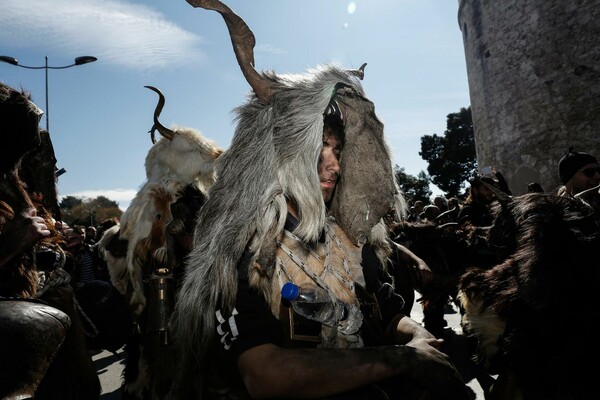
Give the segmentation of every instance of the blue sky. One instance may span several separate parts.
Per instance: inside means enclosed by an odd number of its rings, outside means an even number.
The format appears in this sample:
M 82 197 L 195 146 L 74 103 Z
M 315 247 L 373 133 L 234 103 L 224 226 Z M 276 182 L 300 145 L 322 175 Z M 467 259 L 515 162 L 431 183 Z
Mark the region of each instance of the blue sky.
M 144 159 L 151 145 L 149 131 L 158 96 L 144 85 L 154 85 L 164 93 L 167 101 L 160 118 L 163 124 L 194 127 L 224 148 L 228 148 L 234 130 L 232 109 L 243 103 L 250 89 L 238 67 L 224 21 L 218 13 L 193 7 L 183 0 L 1 0 L 0 5 L 0 54 L 16 58 L 22 65 L 43 66 L 47 55 L 49 67 L 70 65 L 75 57 L 89 55 L 99 58 L 95 63 L 49 72 L 49 125 L 59 166 L 68 171 L 57 180 L 60 196 L 96 197 L 100 194 L 118 202 L 123 211 L 145 180 Z M 443 133 L 446 127 L 446 115 L 470 104 L 463 44 L 457 20 L 458 0 L 230 0 L 224 2 L 246 21 L 256 37 L 255 62 L 257 70 L 270 69 L 280 73 L 301 73 L 316 65 L 334 62 L 348 68 L 356 68 L 367 61 L 363 85 L 385 127 L 385 134 L 393 153 L 394 162 L 413 176 L 426 169 L 427 163 L 419 157 L 421 135 Z M 0 80 L 14 87 L 29 91 L 37 105 L 45 110 L 45 70 L 30 70 L 0 62 Z

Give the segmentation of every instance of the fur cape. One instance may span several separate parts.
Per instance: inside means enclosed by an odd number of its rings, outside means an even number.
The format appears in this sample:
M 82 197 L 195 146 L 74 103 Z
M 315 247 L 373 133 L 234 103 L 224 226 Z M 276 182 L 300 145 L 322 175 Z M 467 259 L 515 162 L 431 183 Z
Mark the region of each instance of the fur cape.
M 301 221 L 294 234 L 307 243 L 314 243 L 322 232 L 327 220 L 327 211 L 323 201 L 317 169 L 322 143 L 324 112 L 333 98 L 339 103 L 345 122 L 345 140 L 341 161 L 341 174 L 332 205 L 332 214 L 354 244 L 359 245 L 372 238 L 371 231 L 378 231 L 378 243 L 384 243 L 386 234 L 381 219 L 392 207 L 402 211 L 401 198 L 394 176 L 388 147 L 383 137 L 383 125 L 376 117 L 373 104 L 366 98 L 357 72 L 328 64 L 298 75 L 284 75 L 266 72 L 261 75 L 272 84 L 273 96 L 268 103 L 252 95 L 244 106 L 237 108 L 237 127 L 231 145 L 215 163 L 216 182 L 209 190 L 207 202 L 199 212 L 193 248 L 186 262 L 186 272 L 177 300 L 173 323 L 174 332 L 181 347 L 200 357 L 205 353 L 215 333 L 214 313 L 218 306 L 230 311 L 234 308 L 237 286 L 237 265 L 247 247 L 253 253 L 253 260 L 265 267 L 267 275 L 272 273 L 277 236 L 283 231 L 287 210 L 287 198 L 297 203 Z
M 170 252 L 167 246 L 167 225 L 171 230 L 182 229 L 181 222 L 173 218 L 170 208 L 182 194 L 186 186 L 191 185 L 205 194 L 214 181 L 213 163 L 223 151 L 215 142 L 205 137 L 198 131 L 192 128 L 179 127 L 173 126 L 173 138 L 162 138 L 150 148 L 145 160 L 147 181 L 143 184 L 128 208 L 121 217 L 119 238 L 129 241 L 125 263 L 120 259 L 111 257 L 107 260 L 111 277 L 118 278 L 112 282 L 123 294 L 126 289 L 127 281 L 131 284 L 133 291 L 130 304 L 136 315 L 140 315 L 147 304 L 143 288 L 143 279 L 153 259 L 164 266 L 171 266 L 173 260 L 169 261 Z M 125 266 L 127 275 L 122 271 Z

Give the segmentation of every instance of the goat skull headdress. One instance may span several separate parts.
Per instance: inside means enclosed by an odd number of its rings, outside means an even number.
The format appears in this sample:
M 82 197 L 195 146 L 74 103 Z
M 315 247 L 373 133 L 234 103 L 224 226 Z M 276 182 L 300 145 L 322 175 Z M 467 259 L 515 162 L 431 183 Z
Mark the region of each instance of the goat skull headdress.
M 203 354 L 214 331 L 214 312 L 218 304 L 229 310 L 233 309 L 237 284 L 237 264 L 247 247 L 253 254 L 254 260 L 268 259 L 276 237 L 283 229 L 289 198 L 296 203 L 302 221 L 293 233 L 307 242 L 316 242 L 326 223 L 327 213 L 321 192 L 317 169 L 322 143 L 325 112 L 333 98 L 343 115 L 345 136 L 343 155 L 340 162 L 342 170 L 330 212 L 354 244 L 362 244 L 368 239 L 372 229 L 398 200 L 398 190 L 394 177 L 389 151 L 383 136 L 383 125 L 376 117 L 373 103 L 367 99 L 360 84 L 364 66 L 359 70 L 346 70 L 333 65 L 321 66 L 304 74 L 277 74 L 271 71 L 260 74 L 254 70 L 253 56 L 254 36 L 241 18 L 220 2 L 187 0 L 191 5 L 221 12 L 230 31 L 238 62 L 254 93 L 245 104 L 236 109 L 237 127 L 231 145 L 215 163 L 217 179 L 209 192 L 208 201 L 199 212 L 194 248 L 188 259 L 184 281 L 179 294 L 174 322 L 177 334 L 183 342 L 183 346 Z

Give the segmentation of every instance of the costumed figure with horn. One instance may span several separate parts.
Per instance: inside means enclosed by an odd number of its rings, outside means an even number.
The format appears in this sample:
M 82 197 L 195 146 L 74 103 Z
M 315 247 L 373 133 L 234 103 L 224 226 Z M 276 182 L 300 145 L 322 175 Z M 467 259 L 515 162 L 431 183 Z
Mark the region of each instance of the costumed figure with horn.
M 466 387 L 447 355 L 438 350 L 442 343 L 415 321 L 397 313 L 404 303 L 389 281 L 385 266 L 391 250 L 383 217 L 393 208 L 401 212 L 406 208 L 395 181 L 390 154 L 383 133 L 383 127 L 361 85 L 365 69 L 347 70 L 334 65 L 320 66 L 303 74 L 258 73 L 254 68 L 254 36 L 244 21 L 222 2 L 189 0 L 192 5 L 219 12 L 227 24 L 239 64 L 253 91 L 248 101 L 237 109 L 237 127 L 231 145 L 215 163 L 216 182 L 209 190 L 207 201 L 198 214 L 193 250 L 187 260 L 182 286 L 178 293 L 172 327 L 181 362 L 170 398 L 188 399 L 199 392 L 208 398 L 284 398 L 356 396 L 351 398 L 384 398 L 381 390 L 405 398 L 468 398 Z M 349 312 L 336 312 L 333 320 L 323 324 L 299 316 L 281 296 L 282 285 L 291 282 L 297 285 L 308 283 L 325 289 L 333 302 Z
M 127 340 L 125 347 L 127 358 L 123 374 L 122 396 L 127 399 L 164 398 L 171 385 L 171 372 L 178 361 L 173 350 L 169 324 L 174 302 L 175 292 L 180 283 L 184 260 L 190 251 L 197 212 L 205 201 L 208 188 L 214 183 L 214 161 L 222 154 L 222 149 L 195 129 L 184 127 L 165 128 L 158 119 L 165 103 L 164 94 L 153 86 L 145 86 L 160 96 L 154 114 L 154 124 L 150 132 L 153 144 L 145 159 L 146 180 L 121 218 L 119 224 L 107 230 L 100 241 L 100 247 L 108 268 L 112 284 L 127 298 L 133 324 L 132 334 Z M 155 129 L 162 135 L 159 140 L 155 140 Z

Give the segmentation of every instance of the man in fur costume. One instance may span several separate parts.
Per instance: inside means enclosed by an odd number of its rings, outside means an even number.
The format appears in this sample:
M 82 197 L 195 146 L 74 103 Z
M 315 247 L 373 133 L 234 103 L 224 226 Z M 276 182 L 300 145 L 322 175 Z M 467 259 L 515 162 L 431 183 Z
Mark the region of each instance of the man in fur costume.
M 55 158 L 45 159 L 35 168 L 37 181 L 45 183 L 40 186 L 29 187 L 22 179 L 22 170 L 33 166 L 33 153 L 46 151 L 39 127 L 42 111 L 32 102 L 28 93 L 16 90 L 0 81 L 0 136 L 4 142 L 0 149 L 0 399 L 34 398 L 39 399 L 98 399 L 101 392 L 100 382 L 91 358 L 87 351 L 83 327 L 67 272 L 63 269 L 67 256 L 61 247 L 63 241 L 61 233 L 56 230 L 47 206 L 56 203 L 55 189 Z M 47 145 L 52 145 L 46 132 Z
M 424 394 L 447 398 L 466 398 L 465 385 L 445 354 L 437 350 L 442 343 L 414 321 L 396 313 L 403 305 L 391 286 L 382 284 L 384 262 L 390 250 L 383 218 L 392 208 L 402 210 L 401 198 L 394 179 L 389 152 L 383 136 L 383 128 L 360 84 L 364 70 L 352 71 L 325 65 L 302 75 L 259 74 L 253 69 L 252 50 L 255 37 L 239 16 L 218 1 L 189 1 L 192 5 L 218 11 L 223 16 L 229 28 L 239 64 L 254 91 L 248 102 L 237 110 L 238 126 L 230 147 L 215 163 L 216 180 L 198 217 L 193 248 L 187 261 L 184 279 L 178 295 L 173 324 L 175 339 L 184 360 L 172 398 L 189 398 L 186 383 L 199 381 L 199 374 L 205 378 L 203 391 L 208 397 L 311 398 L 351 395 L 372 399 L 382 392 L 374 383 L 393 383 L 395 391 L 411 399 Z M 281 287 L 287 282 L 314 282 L 339 301 L 360 307 L 361 314 L 345 317 L 339 314 L 331 327 L 300 319 L 281 298 Z

